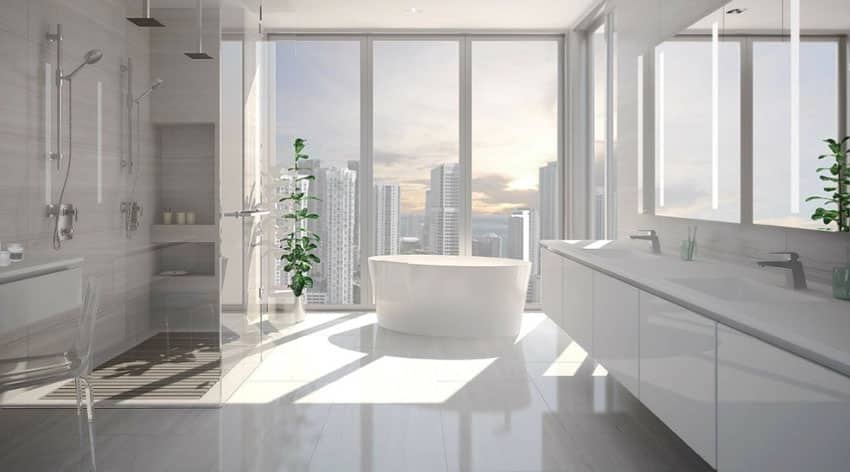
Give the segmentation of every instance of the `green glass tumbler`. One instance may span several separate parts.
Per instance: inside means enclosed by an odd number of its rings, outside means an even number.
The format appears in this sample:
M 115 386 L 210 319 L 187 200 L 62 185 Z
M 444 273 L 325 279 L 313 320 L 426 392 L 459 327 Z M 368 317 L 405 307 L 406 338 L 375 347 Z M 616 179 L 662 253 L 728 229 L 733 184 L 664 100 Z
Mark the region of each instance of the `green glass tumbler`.
M 835 298 L 843 300 L 850 300 L 850 266 L 843 267 L 837 267 L 833 269 L 833 294 Z

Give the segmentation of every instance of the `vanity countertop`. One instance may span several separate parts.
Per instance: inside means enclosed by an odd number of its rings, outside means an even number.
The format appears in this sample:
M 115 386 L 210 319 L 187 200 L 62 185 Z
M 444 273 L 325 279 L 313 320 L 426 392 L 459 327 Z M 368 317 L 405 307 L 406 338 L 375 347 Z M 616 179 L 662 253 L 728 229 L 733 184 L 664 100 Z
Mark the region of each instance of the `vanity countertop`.
M 84 258 L 54 257 L 49 257 L 39 256 L 31 257 L 27 256 L 23 261 L 12 264 L 6 267 L 0 267 L 0 284 L 11 282 L 43 274 L 54 272 L 68 268 L 79 267 L 83 262 Z
M 784 287 L 784 271 L 772 269 L 759 269 L 752 260 L 752 266 L 700 259 L 690 262 L 681 261 L 677 254 L 652 255 L 644 241 L 550 241 L 541 241 L 542 246 L 550 251 L 624 282 L 804 358 L 850 377 L 850 301 L 835 300 L 831 295 L 831 287 L 810 282 L 808 290 L 796 291 Z

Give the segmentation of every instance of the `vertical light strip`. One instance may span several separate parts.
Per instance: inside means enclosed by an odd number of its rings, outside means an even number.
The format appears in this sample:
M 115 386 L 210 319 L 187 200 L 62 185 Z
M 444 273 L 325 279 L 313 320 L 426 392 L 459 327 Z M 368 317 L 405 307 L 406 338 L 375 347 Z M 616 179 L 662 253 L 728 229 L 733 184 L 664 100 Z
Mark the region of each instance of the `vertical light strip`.
M 665 114 L 665 63 L 664 52 L 660 51 L 658 59 L 658 75 L 657 79 L 658 85 L 658 102 L 659 104 L 657 112 L 658 120 L 658 141 L 657 145 L 658 151 L 658 171 L 659 193 L 659 207 L 662 208 L 665 206 Z
M 790 167 L 790 194 L 791 214 L 798 214 L 800 210 L 800 89 L 800 0 L 790 0 L 790 29 L 791 35 L 790 50 L 791 78 L 790 82 L 791 98 L 790 114 L 791 118 Z
M 52 109 L 51 102 L 51 88 L 53 76 L 52 67 L 50 63 L 45 63 L 44 116 L 44 148 L 45 192 L 44 196 L 45 200 L 45 205 L 51 204 L 52 194 L 51 154 L 51 140 L 52 142 L 51 125 L 52 121 L 51 114 Z
M 97 170 L 97 203 L 102 205 L 103 199 L 102 161 L 102 81 L 97 81 L 97 125 L 96 148 Z
M 637 163 L 637 191 L 638 211 L 639 215 L 644 213 L 644 187 L 643 183 L 644 177 L 644 102 L 644 58 L 641 54 L 637 59 L 637 154 L 638 158 Z
M 719 23 L 715 21 L 712 25 L 712 128 L 712 141 L 711 145 L 712 153 L 712 209 L 717 210 L 719 206 L 719 193 L 718 189 L 719 185 Z

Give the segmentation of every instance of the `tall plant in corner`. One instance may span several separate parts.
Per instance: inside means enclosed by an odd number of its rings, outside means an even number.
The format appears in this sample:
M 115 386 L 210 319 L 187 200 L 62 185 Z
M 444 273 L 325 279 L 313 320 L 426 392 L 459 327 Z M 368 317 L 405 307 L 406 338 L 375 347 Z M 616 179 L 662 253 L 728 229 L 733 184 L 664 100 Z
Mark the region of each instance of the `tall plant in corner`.
M 850 173 L 848 173 L 848 156 L 850 152 L 847 145 L 850 140 L 850 135 L 841 140 L 828 139 L 824 141 L 828 146 L 830 153 L 819 156 L 818 159 L 824 159 L 828 158 L 835 162 L 829 162 L 829 167 L 823 167 L 816 169 L 820 179 L 826 183 L 824 190 L 827 194 L 831 193 L 831 197 L 821 196 L 812 196 L 807 198 L 806 202 L 816 200 L 824 202 L 824 207 L 818 207 L 810 217 L 814 220 L 821 220 L 825 225 L 836 224 L 839 232 L 850 232 L 850 193 L 848 193 L 848 185 L 850 185 Z
M 278 201 L 287 203 L 289 211 L 282 216 L 291 223 L 291 231 L 285 234 L 281 242 L 282 255 L 280 260 L 285 261 L 283 269 L 289 276 L 288 286 L 296 297 L 295 308 L 295 317 L 297 322 L 304 319 L 304 302 L 303 298 L 304 290 L 313 286 L 313 280 L 309 275 L 314 263 L 320 263 L 320 258 L 315 254 L 320 240 L 319 235 L 307 229 L 307 223 L 311 220 L 317 220 L 319 215 L 310 211 L 308 204 L 310 200 L 318 200 L 318 198 L 309 195 L 309 183 L 315 180 L 315 176 L 308 172 L 310 168 L 303 165 L 305 161 L 309 160 L 309 156 L 303 153 L 306 143 L 304 139 L 298 137 L 294 142 L 294 164 L 287 169 L 288 174 L 286 178 L 289 182 L 291 188 L 289 193 Z

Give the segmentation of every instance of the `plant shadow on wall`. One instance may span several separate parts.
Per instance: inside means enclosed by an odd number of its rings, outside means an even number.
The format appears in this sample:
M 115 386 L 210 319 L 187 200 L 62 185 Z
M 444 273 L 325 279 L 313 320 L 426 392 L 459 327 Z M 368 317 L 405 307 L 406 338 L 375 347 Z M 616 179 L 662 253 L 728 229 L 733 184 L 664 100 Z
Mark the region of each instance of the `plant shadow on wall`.
M 315 181 L 315 176 L 310 172 L 311 168 L 305 161 L 310 159 L 309 155 L 303 153 L 307 142 L 301 138 L 296 138 L 294 142 L 294 159 L 293 166 L 287 169 L 288 175 L 281 177 L 288 187 L 288 194 L 278 201 L 287 204 L 288 211 L 282 217 L 291 224 L 291 229 L 280 242 L 282 251 L 281 260 L 285 261 L 283 269 L 289 276 L 288 287 L 292 290 L 295 297 L 294 321 L 302 321 L 304 317 L 304 290 L 313 286 L 314 280 L 309 276 L 314 264 L 320 263 L 320 258 L 315 254 L 321 237 L 308 229 L 308 222 L 319 218 L 319 214 L 311 212 L 308 204 L 310 200 L 320 200 L 316 197 L 309 195 L 311 183 Z

